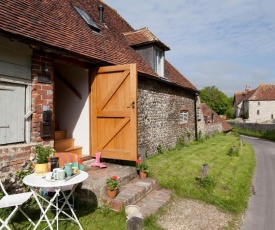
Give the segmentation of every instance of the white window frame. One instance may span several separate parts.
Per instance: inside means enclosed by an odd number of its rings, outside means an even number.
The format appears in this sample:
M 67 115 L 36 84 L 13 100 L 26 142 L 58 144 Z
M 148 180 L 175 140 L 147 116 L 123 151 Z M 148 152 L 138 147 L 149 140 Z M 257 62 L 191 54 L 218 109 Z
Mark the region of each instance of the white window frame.
M 201 109 L 199 108 L 197 108 L 197 121 L 200 121 L 201 119 Z
M 154 69 L 157 74 L 162 77 L 164 77 L 164 51 L 161 49 L 157 47 L 154 47 Z
M 184 109 L 183 109 L 181 110 L 180 111 L 180 124 L 182 125 L 183 124 L 187 124 L 189 119 L 189 111 Z

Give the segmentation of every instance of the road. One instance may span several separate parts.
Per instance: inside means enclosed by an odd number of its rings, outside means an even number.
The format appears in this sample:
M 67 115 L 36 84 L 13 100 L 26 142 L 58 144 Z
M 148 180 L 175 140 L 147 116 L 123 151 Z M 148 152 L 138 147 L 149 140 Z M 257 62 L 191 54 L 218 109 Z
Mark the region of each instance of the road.
M 245 215 L 243 224 L 241 230 L 275 230 L 275 142 L 273 142 L 261 139 L 243 136 L 241 138 L 246 142 L 250 143 L 254 149 L 256 158 L 257 165 L 255 171 L 252 189 L 253 193 L 249 200 L 248 209 Z

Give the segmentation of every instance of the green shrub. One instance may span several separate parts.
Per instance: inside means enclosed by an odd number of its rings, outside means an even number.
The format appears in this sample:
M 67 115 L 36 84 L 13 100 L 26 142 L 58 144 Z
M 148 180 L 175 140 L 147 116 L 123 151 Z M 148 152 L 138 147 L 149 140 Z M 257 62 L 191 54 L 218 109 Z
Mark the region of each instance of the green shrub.
M 157 148 L 158 155 L 159 154 L 163 154 L 164 152 L 164 150 L 162 146 L 161 145 L 160 143 L 156 148 Z
M 231 146 L 231 148 L 229 150 L 228 155 L 231 156 L 239 156 L 239 152 L 240 146 L 238 145 L 233 145 L 235 146 Z

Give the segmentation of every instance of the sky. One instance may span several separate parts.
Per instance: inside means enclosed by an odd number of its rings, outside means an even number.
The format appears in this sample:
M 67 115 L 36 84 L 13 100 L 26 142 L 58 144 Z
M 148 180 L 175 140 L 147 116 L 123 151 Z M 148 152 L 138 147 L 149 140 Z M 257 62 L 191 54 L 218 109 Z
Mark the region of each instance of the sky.
M 229 97 L 233 96 L 235 92 L 243 92 L 246 86 L 256 89 L 261 84 L 275 84 L 275 0 L 105 0 L 104 2 L 115 9 L 134 29 L 138 29 L 146 27 L 156 36 L 172 50 L 165 52 L 165 58 L 177 69 L 192 83 L 196 86 L 199 90 L 207 86 L 215 86 Z

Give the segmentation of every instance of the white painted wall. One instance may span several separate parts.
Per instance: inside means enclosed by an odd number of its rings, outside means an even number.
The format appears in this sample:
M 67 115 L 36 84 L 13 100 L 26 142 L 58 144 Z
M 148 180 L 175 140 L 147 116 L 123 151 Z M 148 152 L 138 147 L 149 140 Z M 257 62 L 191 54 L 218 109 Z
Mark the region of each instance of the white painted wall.
M 67 130 L 67 138 L 75 138 L 75 146 L 82 146 L 83 150 L 82 151 L 83 155 L 89 155 L 89 93 L 89 85 L 88 70 L 76 67 L 61 64 L 57 64 L 55 67 L 74 87 L 82 96 L 82 100 L 78 99 L 76 95 L 65 85 L 57 78 L 55 82 L 55 97 L 56 121 L 60 121 L 60 130 Z
M 249 102 L 245 102 L 245 110 L 246 108 L 249 112 L 249 117 L 248 121 L 250 122 L 257 123 L 269 122 L 273 122 L 273 121 L 275 117 L 275 101 L 247 101 Z M 257 114 L 257 110 L 259 110 L 259 115 Z M 272 120 L 272 113 L 274 118 Z

